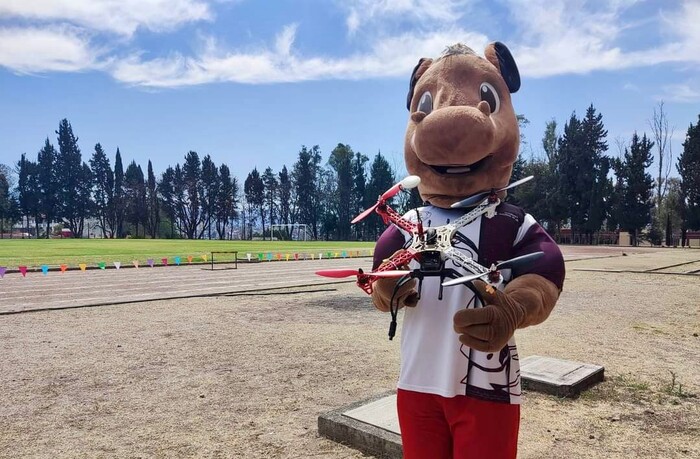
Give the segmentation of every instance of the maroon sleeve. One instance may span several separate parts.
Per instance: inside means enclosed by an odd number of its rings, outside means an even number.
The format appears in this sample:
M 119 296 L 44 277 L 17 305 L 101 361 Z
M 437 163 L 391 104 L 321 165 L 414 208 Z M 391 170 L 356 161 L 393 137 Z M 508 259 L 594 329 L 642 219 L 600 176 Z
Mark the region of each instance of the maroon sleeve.
M 405 237 L 395 225 L 389 225 L 381 235 L 378 240 L 375 247 L 373 259 L 373 270 L 376 270 L 383 261 L 393 255 L 398 250 L 402 249 L 405 243 Z
M 544 256 L 531 263 L 519 268 L 513 272 L 513 277 L 515 277 L 530 273 L 542 276 L 554 283 L 561 291 L 565 276 L 565 266 L 563 256 L 558 246 L 545 230 L 539 224 L 534 223 L 527 231 L 523 239 L 514 246 L 514 257 L 540 251 L 544 252 Z

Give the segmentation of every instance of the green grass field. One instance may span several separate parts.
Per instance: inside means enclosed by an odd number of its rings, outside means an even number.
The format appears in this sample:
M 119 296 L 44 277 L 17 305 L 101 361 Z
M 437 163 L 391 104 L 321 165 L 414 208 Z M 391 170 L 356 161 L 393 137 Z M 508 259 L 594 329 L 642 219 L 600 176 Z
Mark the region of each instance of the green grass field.
M 292 258 L 295 253 L 317 254 L 322 251 L 324 258 L 328 252 L 361 251 L 361 255 L 366 256 L 375 244 L 370 242 L 319 241 L 315 242 L 281 241 L 250 241 L 127 239 L 53 239 L 47 240 L 25 239 L 0 239 L 0 266 L 16 269 L 17 266 L 37 267 L 44 264 L 54 267 L 63 264 L 73 267 L 81 263 L 92 265 L 103 262 L 110 267 L 115 260 L 129 266 L 134 259 L 145 265 L 148 258 L 154 259 L 156 264 L 160 264 L 162 258 L 168 258 L 169 263 L 174 263 L 174 257 L 179 256 L 184 264 L 189 256 L 193 256 L 193 262 L 204 262 L 201 256 L 205 253 L 209 259 L 211 251 L 238 251 L 238 258 L 245 260 L 248 252 L 256 259 L 259 253 L 263 253 L 266 260 L 268 252 L 272 252 L 274 258 L 280 252 L 283 259 L 289 254 Z M 232 255 L 217 254 L 214 259 L 223 261 L 230 260 Z

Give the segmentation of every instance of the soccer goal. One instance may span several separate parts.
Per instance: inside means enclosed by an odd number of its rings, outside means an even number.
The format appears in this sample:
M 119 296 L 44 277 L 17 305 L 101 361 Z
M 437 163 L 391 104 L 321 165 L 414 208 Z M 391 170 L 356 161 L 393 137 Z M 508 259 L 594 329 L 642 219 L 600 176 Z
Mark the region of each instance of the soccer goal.
M 293 224 L 276 224 L 270 225 L 270 236 L 271 240 L 287 240 L 304 241 L 313 240 L 313 234 L 309 224 L 303 224 L 295 223 Z

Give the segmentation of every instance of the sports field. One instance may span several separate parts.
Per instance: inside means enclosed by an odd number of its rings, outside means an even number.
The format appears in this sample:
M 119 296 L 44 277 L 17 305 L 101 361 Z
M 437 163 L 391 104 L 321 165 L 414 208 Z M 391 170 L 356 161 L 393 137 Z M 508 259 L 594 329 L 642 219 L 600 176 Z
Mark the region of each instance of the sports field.
M 20 265 L 25 265 L 31 268 L 42 265 L 57 266 L 61 264 L 76 266 L 80 263 L 94 264 L 105 261 L 110 266 L 115 260 L 127 264 L 136 259 L 143 265 L 150 258 L 157 260 L 164 258 L 180 257 L 194 256 L 195 261 L 202 261 L 200 256 L 215 251 L 239 251 L 239 258 L 245 258 L 247 253 L 255 254 L 262 253 L 304 253 L 350 251 L 370 249 L 374 246 L 374 242 L 298 241 L 247 241 L 141 239 L 0 239 L 0 266 L 15 268 Z
M 57 458 L 94 457 L 366 458 L 362 453 L 317 435 L 318 415 L 393 389 L 399 369 L 399 339 L 387 340 L 389 317 L 373 309 L 367 295 L 349 281 L 333 284 L 312 274 L 317 267 L 360 267 L 368 258 L 242 264 L 238 270 L 210 270 L 200 266 L 48 274 L 7 275 L 0 282 L 0 296 L 9 313 L 0 315 L 0 387 L 4 388 L 0 412 L 0 457 Z M 700 282 L 698 250 L 564 247 L 567 275 L 560 302 L 546 323 L 516 332 L 520 356 L 541 355 L 605 366 L 606 380 L 572 401 L 525 391 L 520 439 L 520 458 L 675 458 L 700 457 L 699 429 L 700 372 L 694 363 L 700 353 Z M 106 305 L 143 291 L 170 295 L 188 287 L 182 298 Z

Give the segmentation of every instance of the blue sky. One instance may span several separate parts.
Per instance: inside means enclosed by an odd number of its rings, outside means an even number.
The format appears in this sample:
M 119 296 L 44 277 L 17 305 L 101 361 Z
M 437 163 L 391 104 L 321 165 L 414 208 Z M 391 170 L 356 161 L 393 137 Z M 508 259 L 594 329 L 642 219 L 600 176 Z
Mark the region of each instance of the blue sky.
M 279 169 L 293 165 L 301 145 L 319 145 L 325 157 L 339 141 L 371 157 L 381 150 L 397 168 L 402 168 L 403 135 L 407 119 L 405 100 L 410 73 L 419 57 L 436 57 L 449 44 L 462 41 L 480 53 L 489 41 L 502 41 L 512 50 L 524 82 L 512 102 L 531 122 L 524 131 L 530 152 L 538 155 L 545 123 L 554 118 L 562 127 L 573 111 L 582 116 L 591 103 L 603 114 L 611 155 L 617 155 L 616 139 L 627 142 L 635 130 L 648 133 L 654 107 L 662 100 L 671 126 L 675 128 L 672 145 L 676 158 L 689 124 L 698 122 L 700 101 L 700 0 L 495 0 L 0 0 L 0 163 L 15 163 L 24 151 L 33 159 L 47 135 L 54 144 L 59 120 L 69 118 L 86 161 L 99 141 L 112 159 L 118 146 L 126 163 L 135 160 L 144 166 L 150 158 L 157 173 L 182 160 L 188 150 L 211 155 L 216 164 L 226 162 L 241 181 L 253 167 Z

